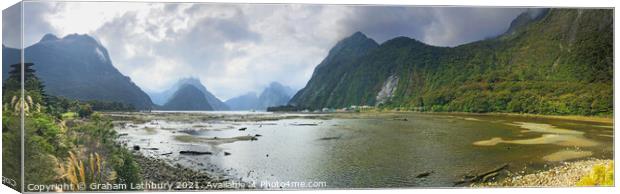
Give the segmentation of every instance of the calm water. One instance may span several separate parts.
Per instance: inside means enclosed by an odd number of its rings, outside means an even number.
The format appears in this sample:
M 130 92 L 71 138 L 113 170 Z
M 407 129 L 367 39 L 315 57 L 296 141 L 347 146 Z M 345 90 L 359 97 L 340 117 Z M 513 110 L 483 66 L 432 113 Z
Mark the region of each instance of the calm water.
M 117 128 L 118 132 L 127 134 L 120 141 L 127 141 L 129 146 L 138 145 L 144 148 L 157 148 L 158 150 L 141 150 L 145 154 L 159 157 L 197 169 L 223 174 L 235 179 L 246 181 L 321 181 L 333 188 L 403 187 L 418 187 L 453 186 L 453 182 L 468 173 L 486 171 L 508 162 L 512 172 L 527 172 L 558 164 L 557 160 L 551 160 L 545 157 L 560 151 L 576 151 L 597 158 L 613 158 L 613 130 L 611 124 L 508 116 L 400 113 L 362 114 L 339 114 L 318 118 L 314 115 L 289 115 L 241 112 L 229 113 L 193 112 L 195 118 L 210 115 L 210 119 L 196 120 L 169 120 L 165 113 L 160 113 L 150 122 L 142 124 L 133 124 Z M 214 137 L 222 139 L 255 134 L 262 135 L 255 141 L 229 141 L 207 140 Z M 178 155 L 179 150 L 210 151 L 213 155 L 192 156 Z M 473 145 L 478 142 L 500 137 L 504 141 L 496 144 Z M 432 172 L 427 178 L 416 178 L 417 174 Z M 194 141 L 178 138 L 179 136 L 199 139 Z M 174 152 L 168 156 L 160 154 Z M 244 127 L 248 129 L 243 131 L 237 130 Z M 553 129 L 547 131 L 540 128 Z

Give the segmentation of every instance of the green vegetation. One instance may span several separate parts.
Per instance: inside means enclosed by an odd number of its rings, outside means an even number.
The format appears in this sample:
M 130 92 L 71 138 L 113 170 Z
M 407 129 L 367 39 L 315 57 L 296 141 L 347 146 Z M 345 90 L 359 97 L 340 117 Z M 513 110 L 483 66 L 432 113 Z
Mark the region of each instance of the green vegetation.
M 90 105 L 94 111 L 135 111 L 137 110 L 134 106 L 130 104 L 126 104 L 119 102 L 115 102 L 99 100 L 88 100 L 90 101 L 85 101 L 85 103 Z
M 308 85 L 291 100 L 291 104 L 301 107 L 308 107 L 312 110 L 326 108 L 342 108 L 354 105 L 365 105 L 376 106 L 381 109 L 392 109 L 418 111 L 494 112 L 563 115 L 613 115 L 613 10 L 593 9 L 553 9 L 537 20 L 532 20 L 514 27 L 510 32 L 500 36 L 451 48 L 430 46 L 416 40 L 404 37 L 399 37 L 378 45 L 359 32 L 339 43 L 331 50 L 329 55 L 316 69 Z M 382 104 L 375 99 L 389 76 L 398 76 L 398 84 L 391 98 Z
M 71 190 L 75 191 L 79 191 L 80 189 L 78 186 L 83 183 L 87 185 L 94 183 L 100 183 L 108 181 L 112 181 L 116 179 L 115 172 L 109 173 L 105 173 L 105 163 L 102 159 L 98 153 L 91 154 L 87 161 L 83 161 L 79 159 L 76 155 L 70 152 L 68 157 L 64 165 L 60 165 L 60 173 L 64 175 L 61 177 L 72 185 Z
M 69 99 L 64 97 L 52 96 L 47 96 L 45 100 L 47 104 L 47 112 L 52 115 L 60 117 L 57 118 L 61 118 L 63 114 L 71 112 L 75 113 L 79 113 L 80 109 L 90 107 L 91 111 L 123 111 L 127 112 L 136 111 L 136 109 L 131 105 L 124 104 L 119 102 L 113 102 L 98 100 L 81 101 Z
M 579 180 L 576 185 L 579 186 L 613 186 L 614 184 L 614 173 L 613 162 L 610 163 L 606 165 L 603 164 L 595 165 L 590 173 Z
M 78 114 L 81 118 L 85 118 L 89 117 L 93 114 L 93 110 L 91 106 L 92 105 L 86 104 L 82 104 L 84 105 L 80 105 L 78 110 Z
M 19 177 L 20 151 L 20 129 L 19 124 L 20 112 L 22 105 L 24 114 L 25 154 L 24 166 L 25 170 L 25 181 L 29 184 L 86 183 L 135 183 L 140 181 L 140 168 L 129 151 L 116 144 L 115 139 L 117 135 L 113 128 L 111 120 L 94 111 L 89 103 L 73 101 L 57 97 L 46 96 L 43 84 L 35 75 L 30 63 L 25 65 L 24 98 L 20 98 L 19 64 L 13 66 L 14 71 L 11 72 L 3 87 L 3 164 L 4 176 L 11 177 Z M 74 186 L 74 190 L 80 189 Z

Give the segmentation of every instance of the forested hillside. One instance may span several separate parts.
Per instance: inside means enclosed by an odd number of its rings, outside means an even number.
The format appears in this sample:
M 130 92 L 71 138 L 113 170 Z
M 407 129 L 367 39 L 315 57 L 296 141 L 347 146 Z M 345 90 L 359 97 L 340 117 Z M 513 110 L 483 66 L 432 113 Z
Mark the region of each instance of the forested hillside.
M 378 45 L 371 39 L 359 32 L 339 42 L 317 68 L 307 86 L 295 95 L 289 104 L 314 109 L 327 108 L 341 108 L 353 105 L 376 105 L 382 108 L 429 111 L 504 112 L 547 114 L 608 115 L 613 113 L 613 10 L 591 9 L 553 9 L 535 17 L 525 13 L 517 18 L 506 33 L 497 37 L 454 47 L 441 47 L 431 46 L 407 37 L 398 37 Z

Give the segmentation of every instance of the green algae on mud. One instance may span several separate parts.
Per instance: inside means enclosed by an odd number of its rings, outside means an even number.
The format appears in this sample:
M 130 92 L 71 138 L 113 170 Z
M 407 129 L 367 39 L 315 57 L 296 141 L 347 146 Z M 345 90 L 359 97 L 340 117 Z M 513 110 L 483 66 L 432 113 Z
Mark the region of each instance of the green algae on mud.
M 150 127 L 144 127 L 143 130 L 149 135 L 153 135 L 158 133 L 157 130 L 157 129 Z
M 506 140 L 501 137 L 494 137 L 490 139 L 477 141 L 473 143 L 473 145 L 480 146 L 494 146 L 500 143 L 529 145 L 542 144 L 552 144 L 562 146 L 567 146 L 590 147 L 598 145 L 598 143 L 583 136 L 584 132 L 582 131 L 573 130 L 561 128 L 550 124 L 525 122 L 513 122 L 506 125 L 512 125 L 523 129 L 521 133 L 538 133 L 543 134 L 538 137 L 510 140 Z
M 522 132 L 529 132 L 548 133 L 555 134 L 576 135 L 581 135 L 585 133 L 581 131 L 579 131 L 560 128 L 557 127 L 549 124 L 537 123 L 519 122 L 515 122 L 514 125 L 528 130 Z
M 529 145 L 542 144 L 551 144 L 563 146 L 571 146 L 590 147 L 598 145 L 598 143 L 583 137 L 583 136 L 566 135 L 552 134 L 543 134 L 542 136 L 534 138 L 525 139 L 509 140 L 505 140 L 500 137 L 495 137 L 488 140 L 483 140 L 474 142 L 473 144 L 479 146 L 494 146 L 500 143 L 513 144 Z
M 563 150 L 545 156 L 542 158 L 546 161 L 554 162 L 570 160 L 581 158 L 588 157 L 592 155 L 591 151 L 571 150 Z

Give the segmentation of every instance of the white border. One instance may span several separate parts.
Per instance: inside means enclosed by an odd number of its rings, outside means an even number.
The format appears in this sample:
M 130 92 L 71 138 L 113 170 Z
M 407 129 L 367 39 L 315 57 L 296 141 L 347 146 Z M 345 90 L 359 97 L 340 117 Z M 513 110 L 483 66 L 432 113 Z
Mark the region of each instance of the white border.
M 507 0 L 503 1 L 493 0 L 470 0 L 466 1 L 458 0 L 417 0 L 413 1 L 403 0 L 141 0 L 125 0 L 133 2 L 220 2 L 243 3 L 295 3 L 318 4 L 381 4 L 404 5 L 434 5 L 444 6 L 448 5 L 467 6 L 526 6 L 555 7 L 617 7 L 619 1 L 605 0 L 547 0 L 543 1 L 537 0 Z M 340 193 L 357 193 L 374 194 L 378 192 L 401 193 L 412 193 L 416 192 L 429 193 L 442 193 L 449 192 L 473 194 L 498 193 L 539 193 L 548 192 L 572 194 L 573 193 L 618 193 L 618 186 L 610 188 L 506 188 L 465 189 L 402 189 L 380 190 L 331 190 L 309 191 L 230 191 L 214 192 L 210 191 L 204 192 L 176 192 L 180 193 L 230 193 L 234 194 L 239 193 L 301 193 L 318 192 L 327 194 Z M 1 9 L 4 9 L 20 1 L 18 0 L 0 0 Z M 614 79 L 614 105 L 618 104 L 619 96 L 615 94 L 620 88 L 617 79 Z M 617 30 L 614 33 L 614 54 L 618 57 L 618 41 L 615 37 L 619 34 Z M 3 184 L 0 188 L 0 193 L 18 193 Z M 619 16 L 615 12 L 614 17 L 614 21 L 619 21 Z M 620 125 L 614 121 L 614 129 L 618 129 Z M 119 1 L 117 0 L 87 0 L 90 1 Z M 614 78 L 618 77 L 618 71 L 614 70 Z M 161 192 L 138 192 L 141 193 L 163 193 Z M 614 150 L 617 151 L 619 146 L 616 143 Z M 616 22 L 613 29 L 618 29 Z M 615 160 L 618 158 L 614 153 Z

